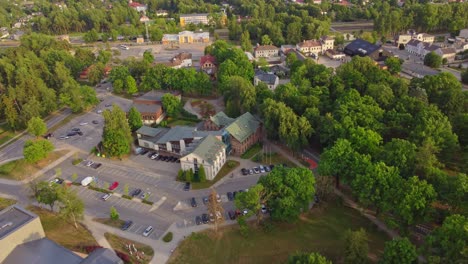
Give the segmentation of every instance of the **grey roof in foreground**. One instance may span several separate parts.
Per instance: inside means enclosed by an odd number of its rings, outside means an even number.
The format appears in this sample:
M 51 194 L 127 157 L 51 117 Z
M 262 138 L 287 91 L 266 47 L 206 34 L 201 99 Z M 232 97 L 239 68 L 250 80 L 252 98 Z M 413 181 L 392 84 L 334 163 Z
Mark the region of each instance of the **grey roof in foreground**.
M 279 78 L 274 74 L 270 73 L 260 73 L 256 75 L 255 74 L 255 79 L 256 78 L 265 83 L 269 85 L 274 85 Z
M 193 143 L 187 150 L 187 152 L 191 152 L 191 153 L 195 154 L 203 159 L 203 161 L 213 165 L 213 161 L 215 160 L 217 155 L 226 148 L 225 144 L 215 137 L 216 136 L 209 135 L 203 139 Z
M 0 239 L 2 239 L 22 226 L 38 217 L 31 212 L 25 210 L 15 205 L 0 211 Z
M 110 249 L 104 248 L 100 248 L 95 250 L 84 259 L 80 264 L 121 264 L 125 263 Z
M 82 258 L 71 251 L 65 248 L 46 238 L 40 239 L 25 243 L 18 246 L 10 253 L 3 263 L 4 264 L 19 264 L 23 263 L 32 264 L 78 264 L 82 262 Z

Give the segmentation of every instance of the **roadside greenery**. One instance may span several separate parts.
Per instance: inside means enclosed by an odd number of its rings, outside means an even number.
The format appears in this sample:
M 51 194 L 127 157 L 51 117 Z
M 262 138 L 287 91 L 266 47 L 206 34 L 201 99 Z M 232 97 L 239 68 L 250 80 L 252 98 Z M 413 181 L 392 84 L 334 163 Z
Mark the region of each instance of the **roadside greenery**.
M 167 243 L 172 241 L 173 237 L 173 233 L 172 232 L 168 232 L 163 238 L 162 240 Z
M 262 145 L 259 143 L 257 143 L 253 145 L 246 151 L 241 155 L 241 158 L 245 159 L 249 159 L 253 157 L 256 154 L 262 149 Z
M 30 163 L 36 163 L 41 160 L 45 159 L 49 154 L 51 152 L 54 150 L 54 146 L 50 141 L 43 139 L 37 139 L 35 140 L 27 140 L 24 145 L 23 152 L 24 160 Z

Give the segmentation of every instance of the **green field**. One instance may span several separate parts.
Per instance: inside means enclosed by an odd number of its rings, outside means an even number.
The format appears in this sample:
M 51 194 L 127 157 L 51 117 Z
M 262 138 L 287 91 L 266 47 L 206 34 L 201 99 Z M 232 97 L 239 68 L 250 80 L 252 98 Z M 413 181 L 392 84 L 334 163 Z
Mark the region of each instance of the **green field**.
M 15 204 L 16 202 L 16 200 L 5 198 L 0 197 L 0 211 L 6 208 L 11 205 Z
M 370 261 L 375 263 L 383 251 L 384 243 L 389 238 L 383 233 L 376 230 L 368 220 L 360 215 L 356 210 L 338 205 L 331 205 L 324 209 L 318 208 L 294 223 L 284 223 L 274 224 L 273 229 L 267 232 L 260 228 L 252 230 L 247 238 L 242 237 L 236 225 L 221 229 L 220 233 L 217 237 L 212 231 L 193 234 L 181 243 L 174 253 L 169 262 L 172 264 L 183 263 L 187 264 L 194 263 L 244 263 L 261 264 L 284 263 L 289 255 L 299 251 L 310 252 L 318 252 L 330 259 L 335 263 L 343 263 L 343 253 L 345 248 L 344 237 L 346 230 L 350 229 L 355 230 L 362 227 L 367 231 L 369 237 Z

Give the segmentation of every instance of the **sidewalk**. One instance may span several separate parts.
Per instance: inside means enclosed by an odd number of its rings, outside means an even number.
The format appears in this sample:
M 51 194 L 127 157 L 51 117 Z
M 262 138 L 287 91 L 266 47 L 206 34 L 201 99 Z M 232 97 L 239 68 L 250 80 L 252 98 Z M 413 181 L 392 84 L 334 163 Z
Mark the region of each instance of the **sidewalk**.
M 11 185 L 23 185 L 28 183 L 32 181 L 49 170 L 53 168 L 74 154 L 75 154 L 76 150 L 72 149 L 65 155 L 53 162 L 48 165 L 28 178 L 21 181 L 2 179 L 0 179 L 0 183 L 2 184 Z M 62 149 L 58 149 L 54 151 L 64 150 Z
M 195 115 L 200 119 L 201 118 L 203 117 L 196 111 L 193 108 L 190 102 L 191 102 L 191 100 L 187 100 L 187 101 L 183 107 L 186 111 Z

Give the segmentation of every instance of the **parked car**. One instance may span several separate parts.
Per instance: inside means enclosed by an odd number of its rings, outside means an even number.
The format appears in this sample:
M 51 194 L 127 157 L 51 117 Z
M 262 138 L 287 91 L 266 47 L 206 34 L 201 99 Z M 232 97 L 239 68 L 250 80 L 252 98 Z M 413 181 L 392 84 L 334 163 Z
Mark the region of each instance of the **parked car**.
M 228 213 L 229 217 L 231 220 L 235 220 L 236 218 L 236 213 L 234 211 L 230 210 Z
M 184 191 L 189 191 L 190 189 L 190 182 L 186 182 L 184 186 Z
M 249 169 L 248 174 L 250 175 L 254 174 L 254 171 L 251 169 Z
M 104 111 L 101 110 L 97 110 L 97 113 L 100 114 Z
M 242 212 L 243 215 L 247 215 L 248 214 L 248 210 L 246 209 L 245 208 Z
M 151 155 L 152 156 L 157 153 L 154 151 L 151 152 L 147 155 L 149 159 L 150 157 L 151 159 Z
M 203 215 L 202 213 L 202 220 L 204 224 L 210 223 L 209 222 L 210 220 L 208 214 L 204 213 Z
M 261 164 L 259 167 L 260 173 L 265 173 L 265 170 L 263 166 Z
M 111 189 L 111 191 L 116 189 L 118 187 L 119 183 L 120 182 L 114 181 L 116 182 L 113 182 L 109 188 L 110 191 Z
M 80 131 L 75 132 L 80 136 L 82 136 L 84 134 Z
M 126 230 L 130 228 L 132 226 L 133 222 L 134 221 L 129 220 L 127 221 L 125 221 L 121 228 L 121 230 L 125 231 Z
M 234 200 L 237 194 L 237 191 L 235 191 L 234 190 L 233 195 Z
M 62 135 L 64 136 L 60 136 L 59 139 L 62 140 L 70 138 L 68 137 L 70 136 Z
M 144 230 L 143 235 L 144 237 L 148 237 L 152 232 L 153 231 L 153 227 L 151 226 L 149 226 Z
M 267 213 L 267 209 L 265 205 L 263 203 L 261 206 L 261 212 L 265 214 Z
M 201 217 L 200 216 L 196 216 L 195 223 L 196 221 L 196 225 L 201 225 L 202 223 L 203 222 Z
M 243 168 L 241 170 L 242 175 L 244 175 L 244 176 L 249 174 L 249 171 L 247 169 Z
M 193 207 L 197 207 L 197 203 L 195 198 L 193 196 L 191 199 L 191 206 Z
M 119 47 L 124 50 L 129 50 L 129 47 L 125 45 L 120 45 Z
M 254 167 L 253 170 L 255 174 L 259 174 L 260 172 L 259 168 L 258 167 Z
M 77 132 L 72 132 L 74 131 L 67 133 L 66 136 L 70 137 L 74 136 L 78 134 Z
M 146 155 L 149 151 L 147 149 L 143 149 L 143 151 L 139 154 L 142 155 Z
M 209 201 L 209 198 L 205 196 L 204 198 L 203 196 L 203 204 L 207 205 Z
M 271 170 L 269 166 L 263 166 L 266 172 L 270 172 Z
M 90 167 L 94 169 L 97 169 L 103 165 L 100 163 L 93 163 Z
M 138 196 L 142 191 L 141 189 L 136 189 L 132 192 L 131 196 L 134 197 Z
M 81 185 L 84 186 L 88 186 L 92 181 L 93 183 L 94 178 L 90 176 L 87 177 L 81 181 Z
M 142 199 L 146 199 L 150 197 L 151 193 L 152 192 L 145 192 L 147 193 L 143 193 L 140 197 Z
M 105 104 L 105 107 L 111 107 L 113 105 L 111 104 Z
M 78 125 L 83 126 L 89 124 L 86 122 L 82 122 Z
M 93 124 L 97 124 L 100 123 L 96 120 L 93 120 L 92 122 Z
M 81 130 L 80 128 L 72 128 L 71 131 L 77 132 Z
M 90 160 L 89 159 L 86 163 L 86 166 L 89 167 L 94 164 L 94 162 Z
M 235 200 L 234 199 L 234 197 L 232 192 L 227 192 L 227 197 L 229 201 Z
M 51 179 L 50 184 L 62 184 L 64 180 L 59 178 L 56 178 L 52 180 Z
M 108 193 L 110 194 L 105 194 L 100 198 L 105 201 L 109 199 L 110 198 L 112 194 Z
M 158 158 L 157 157 L 160 155 L 158 153 L 154 153 L 153 156 L 152 154 L 150 158 L 153 160 Z
M 216 198 L 218 203 L 222 202 L 221 201 L 221 198 L 219 194 L 216 194 Z
M 51 133 L 49 133 L 43 136 L 45 139 L 49 139 L 49 138 L 53 137 L 53 134 Z

